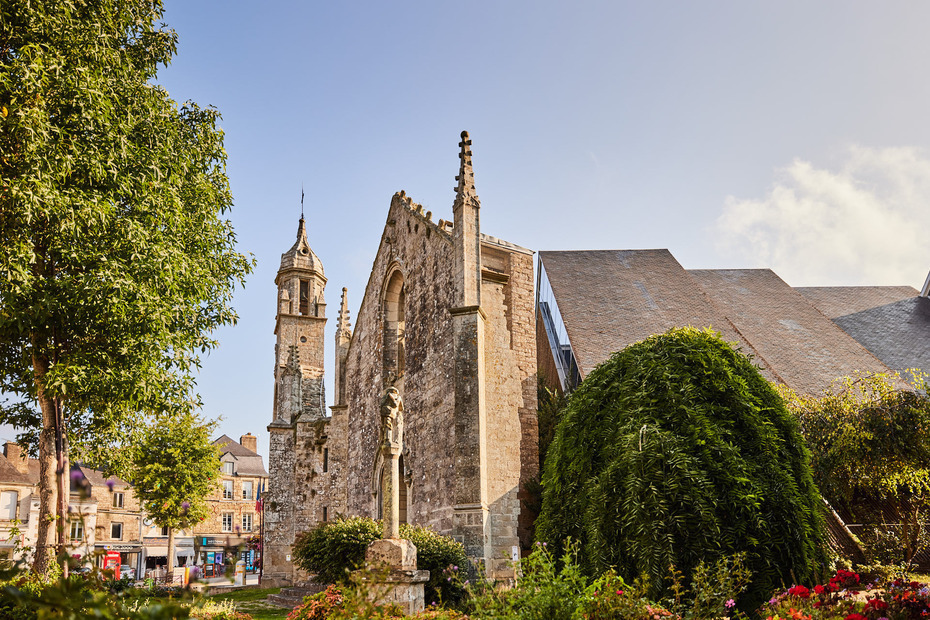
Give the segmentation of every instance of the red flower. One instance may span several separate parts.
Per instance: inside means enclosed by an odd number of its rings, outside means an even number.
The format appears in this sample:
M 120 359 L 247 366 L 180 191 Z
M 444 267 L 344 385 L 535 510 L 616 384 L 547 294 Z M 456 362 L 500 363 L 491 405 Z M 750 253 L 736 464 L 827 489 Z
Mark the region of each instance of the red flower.
M 816 585 L 814 588 L 814 592 L 819 595 L 824 593 L 826 591 L 830 591 L 822 585 Z
M 809 598 L 810 594 L 810 590 L 806 587 L 802 585 L 796 585 L 792 587 L 787 591 L 787 595 L 796 596 L 805 599 Z
M 882 600 L 877 598 L 867 600 L 867 607 L 876 611 L 882 611 L 888 608 L 888 603 Z
M 848 615 L 847 615 L 844 620 L 867 620 L 867 619 L 864 615 L 857 613 L 852 613 Z

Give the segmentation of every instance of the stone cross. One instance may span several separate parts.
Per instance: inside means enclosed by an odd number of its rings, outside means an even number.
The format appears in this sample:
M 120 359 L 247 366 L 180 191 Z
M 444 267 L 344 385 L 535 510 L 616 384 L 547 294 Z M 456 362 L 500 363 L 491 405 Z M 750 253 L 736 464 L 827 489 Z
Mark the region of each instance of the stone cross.
M 399 495 L 400 483 L 399 458 L 403 448 L 403 402 L 398 390 L 392 386 L 386 392 L 381 403 L 381 418 L 380 447 L 382 453 L 384 466 L 382 478 L 383 539 L 399 539 L 400 499 Z

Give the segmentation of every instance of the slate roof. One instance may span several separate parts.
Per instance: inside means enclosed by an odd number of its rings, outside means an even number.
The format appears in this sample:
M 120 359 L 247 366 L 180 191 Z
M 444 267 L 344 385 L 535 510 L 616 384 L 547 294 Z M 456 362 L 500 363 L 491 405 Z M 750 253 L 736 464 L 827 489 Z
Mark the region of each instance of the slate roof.
M 828 387 L 833 379 L 857 371 L 880 372 L 889 370 L 879 358 L 810 304 L 809 300 L 768 269 L 727 270 L 685 270 L 667 250 L 651 250 L 538 252 L 553 292 L 582 377 L 616 351 L 656 333 L 683 326 L 710 327 L 720 332 L 724 340 L 735 343 L 752 357 L 767 378 L 778 380 L 803 393 L 818 394 Z M 876 291 L 879 299 L 887 298 L 889 291 Z M 892 291 L 890 296 L 901 295 L 903 291 Z
M 919 297 L 917 290 L 909 286 L 877 287 L 806 287 L 797 289 L 815 306 L 852 337 L 868 349 L 890 369 L 901 372 L 914 367 L 930 372 L 930 299 Z
M 719 331 L 726 341 L 745 343 L 719 310 L 715 307 L 667 249 L 647 250 L 561 251 L 541 251 L 539 255 L 558 305 L 582 378 L 612 354 L 628 345 L 677 326 L 710 326 Z
M 262 457 L 256 453 L 244 447 L 238 442 L 224 434 L 220 437 L 216 439 L 213 443 L 221 448 L 222 456 L 222 460 L 232 460 L 236 463 L 235 468 L 235 475 L 260 476 L 269 476 L 264 467 Z M 228 454 L 232 459 L 225 459 Z
M 19 472 L 6 456 L 0 453 L 0 482 L 13 484 L 30 485 L 35 484 L 38 480 L 38 462 L 33 459 L 29 459 L 29 465 L 35 463 L 36 467 L 30 467 L 30 471 L 34 469 L 35 477 L 28 475 L 30 474 Z
M 762 358 L 780 381 L 801 393 L 820 394 L 834 379 L 856 372 L 883 372 L 888 370 L 875 356 L 816 309 L 800 294 L 769 269 L 742 269 L 738 270 L 688 270 L 690 274 L 751 345 L 753 353 Z
M 126 488 L 131 487 L 129 483 L 116 476 L 104 476 L 102 472 L 84 465 L 77 465 L 71 469 L 80 469 L 89 483 L 93 486 L 106 486 L 107 480 L 112 480 L 115 488 Z
M 795 287 L 795 289 L 828 318 L 832 319 L 917 296 L 917 290 L 909 286 L 849 286 L 843 287 Z

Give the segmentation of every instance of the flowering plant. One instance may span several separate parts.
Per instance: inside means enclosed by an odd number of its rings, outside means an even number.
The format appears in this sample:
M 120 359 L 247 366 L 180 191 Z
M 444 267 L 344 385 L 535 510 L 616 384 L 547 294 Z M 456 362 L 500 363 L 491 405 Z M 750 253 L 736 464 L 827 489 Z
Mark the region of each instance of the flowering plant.
M 288 615 L 286 620 L 325 620 L 337 609 L 342 607 L 343 603 L 343 595 L 341 589 L 334 585 L 330 585 L 322 592 L 306 598 L 304 603 L 294 608 Z
M 840 570 L 825 584 L 816 585 L 811 589 L 801 585 L 796 585 L 773 597 L 760 611 L 760 615 L 768 620 L 925 620 L 930 614 L 930 588 L 920 582 L 897 579 L 888 583 L 884 589 L 878 589 L 862 584 L 859 575 L 850 571 Z

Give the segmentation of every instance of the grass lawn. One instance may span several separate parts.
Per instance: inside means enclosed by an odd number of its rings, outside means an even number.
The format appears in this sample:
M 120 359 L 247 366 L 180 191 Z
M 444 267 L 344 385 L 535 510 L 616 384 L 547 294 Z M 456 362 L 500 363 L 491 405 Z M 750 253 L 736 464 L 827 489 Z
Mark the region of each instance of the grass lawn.
M 213 595 L 209 598 L 219 601 L 229 600 L 235 602 L 236 610 L 251 615 L 254 620 L 284 620 L 291 610 L 278 607 L 265 603 L 265 599 L 268 595 L 278 593 L 281 588 L 266 588 L 264 589 L 252 589 L 238 590 L 228 593 Z

